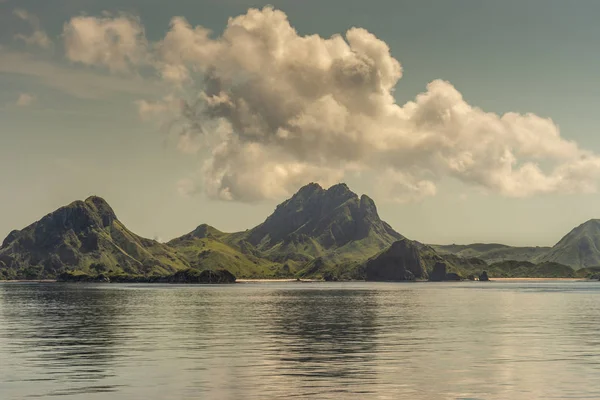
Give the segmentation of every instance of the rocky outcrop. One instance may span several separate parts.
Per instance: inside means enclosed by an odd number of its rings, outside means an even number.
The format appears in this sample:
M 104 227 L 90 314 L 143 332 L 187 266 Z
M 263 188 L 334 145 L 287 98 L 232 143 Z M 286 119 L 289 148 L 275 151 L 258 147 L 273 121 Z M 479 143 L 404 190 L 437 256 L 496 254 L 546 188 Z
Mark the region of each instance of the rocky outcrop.
M 429 280 L 434 282 L 451 281 L 461 281 L 462 277 L 457 273 L 451 272 L 447 272 L 447 265 L 442 262 L 437 262 L 434 266 L 432 271 L 429 275 Z
M 462 278 L 459 274 L 455 273 L 447 273 L 446 276 L 445 280 L 448 281 L 461 281 L 462 279 Z
M 434 266 L 432 271 L 429 275 L 429 280 L 435 282 L 440 282 L 445 280 L 446 279 L 447 267 L 445 263 L 437 262 Z
M 427 278 L 427 274 L 420 256 L 417 246 L 407 239 L 403 239 L 392 244 L 390 248 L 366 263 L 365 273 L 367 281 L 409 281 Z
M 205 270 L 201 271 L 190 269 L 187 270 L 179 271 L 173 275 L 161 281 L 166 281 L 170 283 L 179 283 L 202 284 L 221 284 L 236 283 L 236 277 L 230 272 L 224 269 L 214 271 L 212 270 Z

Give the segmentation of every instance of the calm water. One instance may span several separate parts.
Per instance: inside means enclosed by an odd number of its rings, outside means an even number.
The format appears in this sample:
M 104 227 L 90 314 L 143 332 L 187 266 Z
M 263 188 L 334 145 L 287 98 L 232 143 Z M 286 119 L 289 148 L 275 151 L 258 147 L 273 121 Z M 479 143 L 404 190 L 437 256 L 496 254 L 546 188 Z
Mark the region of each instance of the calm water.
M 147 399 L 368 399 L 511 399 L 600 398 L 600 283 L 568 282 L 525 283 L 468 283 L 416 284 L 334 283 L 239 284 L 230 286 L 0 284 L 0 398 Z

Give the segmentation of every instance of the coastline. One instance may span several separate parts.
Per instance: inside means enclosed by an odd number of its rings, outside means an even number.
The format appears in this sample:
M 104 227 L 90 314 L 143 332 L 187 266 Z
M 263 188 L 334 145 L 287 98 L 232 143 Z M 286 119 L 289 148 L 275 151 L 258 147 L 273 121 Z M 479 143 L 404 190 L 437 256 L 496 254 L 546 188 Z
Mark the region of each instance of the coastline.
M 303 283 L 325 282 L 326 281 L 315 279 L 299 279 L 301 280 L 289 278 L 288 279 L 282 278 L 273 279 L 263 278 L 264 279 L 258 278 L 252 278 L 244 279 L 246 278 L 236 279 L 236 283 L 293 283 L 291 282 Z
M 530 278 L 522 277 L 516 278 L 490 278 L 490 282 L 503 282 L 507 283 L 514 282 L 546 282 L 550 281 L 579 282 L 599 282 L 596 280 L 581 278 L 544 278 L 534 277 Z M 233 283 L 246 284 L 277 283 L 331 283 L 326 281 L 317 279 L 284 279 L 280 278 L 276 279 L 260 278 L 241 278 L 243 279 L 238 279 Z M 33 283 L 79 283 L 77 282 L 59 282 L 58 280 L 48 279 L 42 280 L 0 280 L 0 283 Z M 357 280 L 351 281 L 338 281 L 341 282 L 366 282 L 368 281 Z M 137 283 L 135 282 L 106 282 L 115 284 L 124 283 Z M 415 281 L 415 282 L 426 283 L 430 281 L 424 280 Z M 463 280 L 460 282 L 480 282 L 478 281 L 473 281 Z M 101 283 L 99 282 L 88 282 L 91 283 Z M 141 283 L 150 283 L 148 282 L 138 282 Z M 154 282 L 158 284 L 162 282 Z
M 581 278 L 532 278 L 521 277 L 517 278 L 490 278 L 490 281 L 501 282 L 509 282 L 530 281 L 596 281 L 591 279 Z

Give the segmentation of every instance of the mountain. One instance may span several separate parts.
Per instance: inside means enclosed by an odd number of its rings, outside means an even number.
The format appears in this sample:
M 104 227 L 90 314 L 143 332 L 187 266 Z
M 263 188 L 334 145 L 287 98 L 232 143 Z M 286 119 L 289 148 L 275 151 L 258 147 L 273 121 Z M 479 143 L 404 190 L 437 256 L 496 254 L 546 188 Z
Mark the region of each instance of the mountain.
M 360 264 L 404 237 L 379 218 L 375 203 L 366 194 L 360 197 L 354 193 L 343 183 L 335 185 L 326 190 L 315 182 L 303 187 L 289 199 L 278 205 L 273 213 L 261 224 L 249 230 L 235 233 L 224 233 L 206 225 L 200 225 L 195 231 L 167 243 L 186 257 L 193 267 L 210 266 L 214 263 L 227 268 L 239 277 L 282 277 L 298 275 L 309 277 L 322 274 L 334 267 L 347 272 L 346 277 L 356 277 L 353 271 Z
M 380 219 L 374 201 L 365 195 L 358 196 L 344 184 L 337 184 L 326 190 L 314 182 L 302 188 L 288 200 L 281 203 L 263 223 L 251 229 L 234 233 L 226 233 L 208 225 L 201 225 L 191 232 L 164 244 L 135 235 L 120 222 L 109 205 L 100 197 L 91 197 L 84 201 L 77 201 L 50 214 L 23 230 L 11 232 L 0 247 L 0 278 L 54 278 L 60 275 L 66 280 L 83 281 L 108 278 L 117 281 L 157 281 L 168 276 L 178 280 L 176 272 L 191 269 L 183 275 L 194 278 L 193 270 L 226 270 L 241 278 L 282 278 L 301 277 L 331 279 L 358 279 L 373 278 L 382 269 L 394 279 L 407 278 L 422 279 L 438 263 L 445 263 L 449 272 L 464 276 L 467 271 L 481 272 L 488 264 L 475 257 L 462 257 L 451 253 L 440 254 L 432 247 L 405 238 Z
M 128 230 L 118 219 L 111 207 L 102 198 L 93 196 L 83 201 L 76 201 L 47 215 L 40 220 L 19 231 L 12 231 L 3 242 L 0 248 L 0 276 L 7 278 L 24 278 L 28 279 L 53 278 L 66 271 L 136 275 L 164 275 L 189 267 L 189 263 L 173 249 L 168 246 L 149 239 L 142 238 Z
M 280 204 L 265 222 L 250 230 L 231 237 L 232 242 L 238 245 L 247 243 L 270 259 L 280 262 L 290 260 L 305 262 L 318 257 L 322 257 L 331 262 L 349 262 L 370 257 L 404 237 L 380 219 L 374 201 L 365 195 L 359 196 L 354 193 L 343 183 L 335 185 L 326 190 L 317 184 L 312 183 L 300 189 L 291 199 Z
M 554 262 L 544 262 L 536 264 L 526 261 L 504 261 L 489 265 L 487 269 L 490 278 L 572 278 L 576 277 L 575 271 L 569 266 Z
M 430 245 L 435 251 L 441 254 L 452 254 L 466 258 L 478 258 L 490 263 L 494 263 L 508 260 L 525 261 L 535 261 L 550 251 L 551 247 L 514 247 L 501 244 L 494 244 L 475 243 L 467 245 Z
M 592 219 L 575 228 L 565 236 L 545 254 L 539 257 L 536 261 L 545 262 L 555 262 L 571 266 L 575 269 L 600 266 L 600 219 Z

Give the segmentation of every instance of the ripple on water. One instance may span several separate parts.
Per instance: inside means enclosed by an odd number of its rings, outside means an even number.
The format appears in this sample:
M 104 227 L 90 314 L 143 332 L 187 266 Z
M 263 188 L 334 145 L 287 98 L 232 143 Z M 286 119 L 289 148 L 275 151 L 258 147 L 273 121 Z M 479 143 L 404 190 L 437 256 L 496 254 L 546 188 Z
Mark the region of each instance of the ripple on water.
M 0 284 L 0 398 L 57 397 L 108 399 L 175 399 L 186 398 L 221 399 L 313 398 L 318 399 L 483 399 L 600 398 L 600 389 L 591 383 L 600 375 L 600 285 L 576 282 L 524 283 L 379 284 L 375 283 L 328 283 L 308 285 L 289 283 L 200 287 L 157 285 L 38 285 Z

